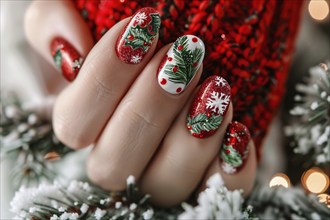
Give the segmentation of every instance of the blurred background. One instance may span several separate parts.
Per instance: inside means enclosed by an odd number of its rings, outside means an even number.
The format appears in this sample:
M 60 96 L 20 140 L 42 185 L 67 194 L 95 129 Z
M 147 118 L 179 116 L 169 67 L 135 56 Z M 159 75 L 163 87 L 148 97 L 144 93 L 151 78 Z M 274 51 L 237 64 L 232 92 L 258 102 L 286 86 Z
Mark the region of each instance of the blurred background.
M 259 178 L 261 182 L 268 182 L 275 177 L 284 177 L 279 181 L 286 181 L 292 184 L 300 184 L 301 177 L 308 167 L 305 163 L 306 158 L 302 156 L 294 161 L 291 160 L 294 154 L 289 139 L 285 138 L 284 133 L 284 127 L 289 124 L 290 119 L 289 110 L 293 108 L 293 100 L 296 93 L 295 86 L 298 82 L 303 82 L 308 75 L 310 68 L 330 59 L 330 29 L 329 0 L 305 0 L 300 29 L 297 39 L 295 53 L 287 84 L 287 92 L 285 96 L 279 113 L 274 120 L 263 147 L 263 159 L 260 166 Z M 37 101 L 41 99 L 48 94 L 45 83 L 46 80 L 42 70 L 43 66 L 48 68 L 48 64 L 41 60 L 28 44 L 24 36 L 23 25 L 23 18 L 25 9 L 29 5 L 29 1 L 24 0 L 20 1 L 1 0 L 1 59 L 0 63 L 1 69 L 1 95 L 8 90 L 15 90 L 24 100 Z M 10 219 L 12 215 L 9 204 L 14 192 L 13 186 L 8 178 L 8 171 L 12 165 L 9 161 L 1 161 L 1 202 L 0 219 Z M 329 176 L 329 166 L 321 169 Z M 74 166 L 79 167 L 81 163 L 72 163 Z M 329 194 L 329 188 L 323 191 Z M 75 179 L 75 174 L 70 177 Z

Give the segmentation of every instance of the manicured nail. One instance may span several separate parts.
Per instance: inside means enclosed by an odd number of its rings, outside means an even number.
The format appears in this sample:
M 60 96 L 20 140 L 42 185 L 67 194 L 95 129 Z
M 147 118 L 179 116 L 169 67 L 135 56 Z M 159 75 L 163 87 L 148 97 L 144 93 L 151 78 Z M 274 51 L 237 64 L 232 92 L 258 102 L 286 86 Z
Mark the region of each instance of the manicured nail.
M 196 95 L 191 107 L 190 112 L 187 117 L 187 127 L 191 134 L 196 137 L 200 138 L 204 138 L 213 134 L 214 134 L 222 122 L 223 118 L 226 113 L 230 103 L 231 97 L 231 89 L 229 85 L 225 79 L 219 76 L 210 76 L 203 82 L 199 90 Z
M 184 91 L 184 90 L 189 84 L 195 75 L 203 60 L 205 51 L 204 43 L 198 37 L 191 35 L 184 35 L 176 40 L 172 46 L 162 60 L 158 69 L 158 77 L 157 77 L 159 84 L 163 89 L 169 93 L 174 94 L 178 94 Z
M 83 62 L 83 59 L 74 47 L 68 42 L 64 39 L 60 37 L 55 37 L 52 42 L 50 46 L 51 54 L 54 60 L 56 66 L 62 73 L 65 78 L 69 81 L 73 81 L 76 77 L 78 74 Z
M 251 138 L 250 134 L 246 126 L 236 121 L 229 124 L 226 131 L 222 147 L 220 152 L 221 164 L 222 168 L 226 173 L 230 174 L 234 174 L 240 171 L 244 167 L 246 159 L 248 155 L 249 150 L 249 146 L 248 144 Z
M 116 50 L 118 58 L 124 62 L 130 64 L 137 64 L 141 62 L 151 47 L 158 33 L 159 28 L 161 22 L 159 13 L 155 9 L 148 7 L 139 10 L 134 14 L 119 37 L 116 44 Z

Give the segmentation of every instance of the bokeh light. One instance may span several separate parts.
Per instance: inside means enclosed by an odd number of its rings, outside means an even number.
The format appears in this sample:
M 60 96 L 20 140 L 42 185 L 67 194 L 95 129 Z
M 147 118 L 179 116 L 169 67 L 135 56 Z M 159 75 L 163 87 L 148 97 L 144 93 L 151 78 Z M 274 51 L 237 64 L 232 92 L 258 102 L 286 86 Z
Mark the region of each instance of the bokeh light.
M 329 13 L 329 7 L 328 3 L 324 0 L 312 0 L 309 2 L 308 9 L 309 13 L 313 19 L 320 21 L 324 20 L 328 15 Z
M 282 173 L 278 173 L 274 175 L 271 180 L 269 184 L 269 187 L 280 186 L 284 186 L 282 187 L 288 188 L 291 184 L 290 185 L 290 180 L 288 176 Z
M 311 192 L 316 194 L 323 193 L 329 186 L 329 178 L 321 169 L 314 167 L 316 168 L 312 168 L 305 172 L 302 176 L 301 181 L 305 189 L 306 189 Z

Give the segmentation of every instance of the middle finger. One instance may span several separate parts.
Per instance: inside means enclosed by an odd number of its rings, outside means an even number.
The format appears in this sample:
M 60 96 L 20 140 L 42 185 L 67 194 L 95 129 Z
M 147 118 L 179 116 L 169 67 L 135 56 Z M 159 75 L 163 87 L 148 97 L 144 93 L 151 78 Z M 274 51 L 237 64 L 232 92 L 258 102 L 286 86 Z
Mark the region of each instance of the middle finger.
M 92 180 L 106 189 L 115 190 L 121 190 L 125 188 L 126 183 L 126 179 L 129 175 L 133 175 L 138 178 L 147 164 L 160 143 L 165 133 L 175 117 L 184 105 L 193 90 L 197 84 L 202 70 L 201 66 L 204 55 L 204 43 L 198 38 L 191 35 L 186 35 L 177 39 L 165 55 L 169 45 L 160 50 L 149 63 L 139 76 L 117 108 L 111 119 L 105 128 L 96 146 L 91 153 L 87 163 L 87 170 L 89 175 Z M 158 72 L 157 81 L 156 74 Z

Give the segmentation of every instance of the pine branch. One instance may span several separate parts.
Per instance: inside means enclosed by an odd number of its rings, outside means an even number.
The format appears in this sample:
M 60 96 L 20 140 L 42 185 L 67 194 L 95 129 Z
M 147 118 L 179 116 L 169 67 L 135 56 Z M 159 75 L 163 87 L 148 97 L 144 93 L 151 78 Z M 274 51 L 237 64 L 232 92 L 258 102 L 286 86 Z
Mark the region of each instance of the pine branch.
M 152 21 L 150 24 L 152 28 L 151 29 L 152 32 L 150 33 L 154 35 L 158 32 L 158 28 L 159 29 L 161 24 L 161 20 L 159 14 L 150 14 Z
M 287 136 L 292 136 L 293 140 L 291 144 L 294 148 L 295 153 L 303 155 L 307 155 L 317 164 L 322 164 L 324 165 L 330 162 L 330 143 L 329 139 L 330 133 L 330 70 L 330 62 L 310 69 L 310 75 L 307 84 L 298 84 L 297 87 L 299 94 L 295 96 L 296 105 L 290 112 L 290 114 L 296 117 L 297 121 L 286 127 L 286 132 Z M 310 164 L 311 167 L 314 164 Z
M 267 186 L 259 186 L 257 185 L 254 190 L 247 203 L 253 207 L 253 212 L 261 219 L 328 219 L 330 215 L 330 209 L 325 206 L 324 204 L 320 203 L 314 195 L 306 195 L 302 189 L 295 187 L 288 188 L 280 187 L 270 188 Z
M 54 58 L 53 58 L 56 65 L 58 69 L 61 69 L 62 61 L 62 56 L 61 51 L 62 50 L 58 49 L 55 54 Z
M 151 18 L 151 22 L 150 23 L 151 27 L 151 31 L 148 30 L 148 24 L 143 27 L 142 27 L 138 24 L 134 27 L 130 27 L 128 34 L 126 35 L 130 37 L 133 39 L 128 39 L 124 42 L 126 46 L 131 46 L 133 50 L 137 49 L 138 48 L 142 48 L 145 53 L 149 48 L 152 40 L 152 37 L 155 37 L 160 26 L 160 18 L 158 14 L 150 14 Z
M 53 132 L 51 122 L 41 116 L 38 113 L 29 111 L 23 109 L 17 97 L 13 96 L 1 100 L 1 115 L 0 126 L 1 160 L 6 159 L 6 158 L 15 160 L 15 165 L 11 173 L 11 178 L 18 188 L 22 183 L 29 185 L 37 183 L 43 180 L 51 180 L 56 176 L 51 162 L 64 156 L 72 150 L 58 141 Z
M 221 150 L 222 158 L 226 163 L 227 163 L 234 167 L 238 167 L 242 164 L 242 160 L 241 156 L 238 152 L 238 151 L 234 149 L 231 145 L 227 146 L 228 145 L 224 145 L 223 148 L 222 152 Z
M 164 73 L 168 76 L 170 81 L 174 83 L 187 85 L 190 82 L 198 68 L 198 63 L 201 59 L 203 55 L 203 51 L 199 48 L 195 48 L 194 50 L 191 50 L 187 47 L 189 46 L 188 41 L 188 36 L 184 36 L 179 38 L 175 42 L 173 46 L 173 56 L 175 61 L 175 65 L 171 64 L 166 65 Z
M 177 83 L 186 85 L 188 84 L 190 80 L 189 75 L 190 67 L 188 63 L 189 61 L 184 59 L 187 59 L 185 54 L 187 53 L 191 53 L 188 48 L 188 40 L 187 36 L 182 36 L 175 41 L 173 45 L 173 53 L 174 59 L 177 63 L 175 65 L 171 64 L 167 65 L 164 72 L 169 76 L 169 80 L 174 83 Z M 177 67 L 177 71 L 175 73 L 173 70 L 174 67 Z M 183 48 L 180 50 L 178 49 L 179 46 Z
M 132 40 L 127 40 L 124 45 L 131 46 L 134 50 L 138 48 L 143 48 L 144 51 L 146 51 L 148 47 L 144 46 L 144 43 L 148 44 L 149 43 L 149 39 L 145 32 L 138 26 L 131 28 L 129 33 L 127 34 L 134 36 L 134 39 Z
M 53 185 L 47 184 L 41 184 L 39 187 L 30 189 L 22 188 L 16 194 L 11 203 L 11 211 L 15 213 L 20 217 L 29 219 L 34 218 L 35 220 L 44 219 L 132 219 L 160 219 L 169 218 L 176 219 L 178 214 L 182 209 L 174 209 L 174 212 L 163 209 L 159 209 L 155 215 L 156 209 L 149 204 L 149 195 L 142 195 L 136 186 L 134 178 L 131 175 L 127 180 L 127 191 L 114 193 L 105 191 L 86 182 L 73 181 L 66 185 L 61 185 L 55 182 Z
M 222 120 L 222 116 L 220 115 L 212 115 L 210 118 L 206 116 L 208 115 L 203 114 L 199 114 L 191 118 L 189 115 L 187 118 L 187 123 L 188 127 L 190 127 L 193 132 L 199 134 L 202 132 L 200 131 L 209 131 L 217 129 L 220 124 Z

